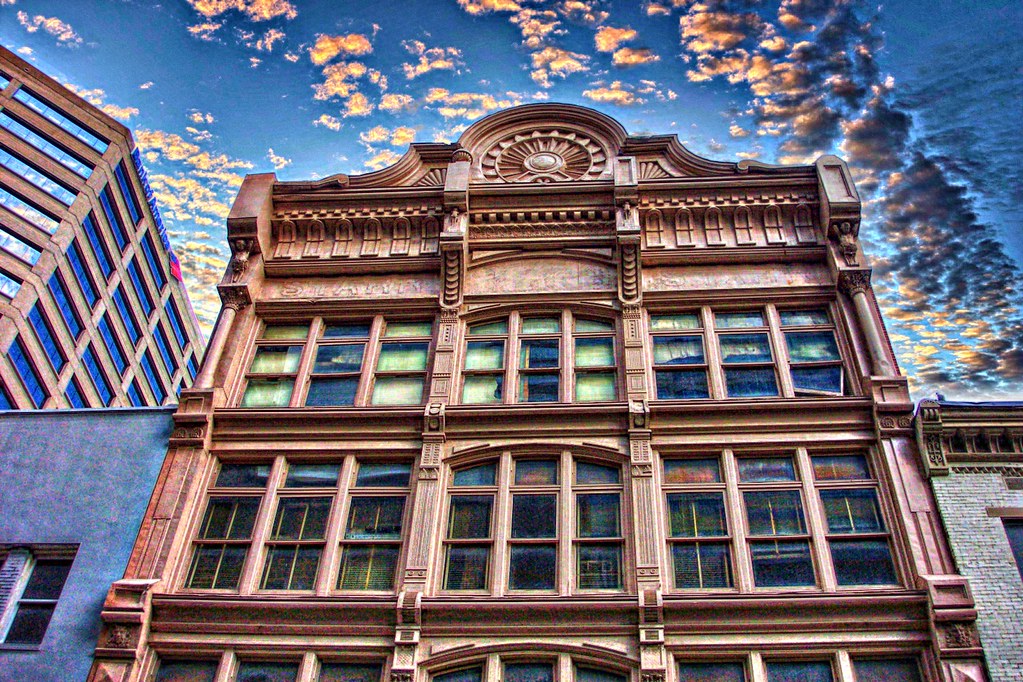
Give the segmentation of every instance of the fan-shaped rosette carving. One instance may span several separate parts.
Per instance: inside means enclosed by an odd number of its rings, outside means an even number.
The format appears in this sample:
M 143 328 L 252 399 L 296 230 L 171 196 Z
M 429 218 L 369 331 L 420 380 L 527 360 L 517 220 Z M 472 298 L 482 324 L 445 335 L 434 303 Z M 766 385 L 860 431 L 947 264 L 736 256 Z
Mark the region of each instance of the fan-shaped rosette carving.
M 481 160 L 481 169 L 485 178 L 492 181 L 519 182 L 552 182 L 596 179 L 607 169 L 607 154 L 599 143 L 577 132 L 553 130 L 538 130 L 530 133 L 519 133 L 505 138 L 489 149 Z

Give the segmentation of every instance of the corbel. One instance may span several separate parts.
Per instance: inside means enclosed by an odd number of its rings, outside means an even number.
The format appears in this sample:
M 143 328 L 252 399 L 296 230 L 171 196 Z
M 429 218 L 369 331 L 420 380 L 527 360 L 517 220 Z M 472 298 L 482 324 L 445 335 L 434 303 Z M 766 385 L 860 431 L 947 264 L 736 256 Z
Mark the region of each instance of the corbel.
M 439 246 L 441 253 L 441 284 L 440 303 L 442 308 L 448 309 L 457 307 L 461 305 L 464 283 L 467 246 L 468 218 L 468 185 L 469 173 L 472 157 L 468 151 L 461 149 L 454 152 L 446 174 L 444 190 L 444 217 L 439 238 Z
M 850 172 L 845 162 L 834 155 L 826 155 L 819 158 L 815 164 L 817 172 L 821 223 L 829 240 L 834 246 L 846 267 L 859 267 L 864 265 L 858 242 L 861 211 L 861 203 Z
M 943 446 L 942 437 L 943 426 L 939 402 L 931 400 L 922 400 L 915 418 L 915 428 L 918 448 L 922 461 L 925 473 L 928 477 L 937 476 L 945 476 L 950 473 L 947 457 Z
M 395 648 L 391 672 L 391 682 L 412 682 L 415 678 L 418 647 L 420 639 L 422 595 L 421 591 L 401 591 L 398 596 L 396 604 L 397 612 L 395 635 Z

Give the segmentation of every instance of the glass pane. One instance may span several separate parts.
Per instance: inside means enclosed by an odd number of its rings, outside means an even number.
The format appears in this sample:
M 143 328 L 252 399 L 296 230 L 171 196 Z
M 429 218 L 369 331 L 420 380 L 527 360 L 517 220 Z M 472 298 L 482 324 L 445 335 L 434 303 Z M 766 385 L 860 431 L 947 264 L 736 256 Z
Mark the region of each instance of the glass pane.
M 371 403 L 375 405 L 413 405 L 420 404 L 422 400 L 424 377 L 376 377 Z
M 433 676 L 433 682 L 480 682 L 482 679 L 482 667 L 476 667 Z
M 854 660 L 853 665 L 855 670 L 857 682 L 920 682 L 919 668 L 915 660 L 909 659 L 897 659 L 895 660 Z
M 317 682 L 380 682 L 381 676 L 381 664 L 326 663 L 321 666 Z
M 406 487 L 409 483 L 411 472 L 411 464 L 407 462 L 360 462 L 356 479 L 355 487 Z
M 815 580 L 809 545 L 807 541 L 785 542 L 772 541 L 750 543 L 755 584 L 760 587 L 814 586 Z
M 335 463 L 319 464 L 294 463 L 289 465 L 288 472 L 285 482 L 285 487 L 303 488 L 310 487 L 336 487 L 340 464 Z
M 297 371 L 302 351 L 302 346 L 259 346 L 256 350 L 250 369 L 250 373 L 292 373 Z
M 530 334 L 559 333 L 561 329 L 561 321 L 560 317 L 547 317 L 535 318 L 524 318 L 522 321 L 522 334 Z
M 614 332 L 614 327 L 613 322 L 602 320 L 576 318 L 574 322 L 574 327 L 576 332 Z
M 463 383 L 462 404 L 486 404 L 501 403 L 503 399 L 503 385 L 504 377 L 502 373 L 493 375 L 469 375 L 464 377 Z
M 432 335 L 432 321 L 413 322 L 403 321 L 387 321 L 385 325 L 384 338 L 399 337 L 428 337 Z
M 306 406 L 354 406 L 359 380 L 357 376 L 336 378 L 312 378 L 306 400 Z
M 740 458 L 736 459 L 740 482 L 749 483 L 755 483 L 781 481 L 791 481 L 796 480 L 795 472 L 792 459 L 788 457 L 762 457 L 758 458 Z
M 261 338 L 275 340 L 301 340 L 306 338 L 308 333 L 308 325 L 272 325 L 268 324 L 265 328 Z
M 4 644 L 35 645 L 41 643 L 55 608 L 54 604 L 27 604 L 20 604 L 9 629 Z
M 343 345 L 322 345 L 318 347 L 312 372 L 324 373 L 359 372 L 361 368 L 365 344 L 345 344 Z
M 503 682 L 553 682 L 554 678 L 553 665 L 550 663 L 509 663 L 504 665 L 504 673 Z
M 718 328 L 732 328 L 761 327 L 766 326 L 762 312 L 758 311 L 746 311 L 741 312 L 715 313 L 715 326 Z
M 892 585 L 897 583 L 887 540 L 846 541 L 831 541 L 831 551 L 838 585 Z
M 701 364 L 705 362 L 702 336 L 653 336 L 654 346 L 654 363 L 658 365 L 672 365 Z
M 670 526 L 671 537 L 695 537 L 722 536 L 727 534 L 724 501 L 721 493 L 685 493 L 667 495 Z
M 848 480 L 869 479 L 870 475 L 868 465 L 865 457 L 861 455 L 830 455 L 826 456 L 815 456 L 811 458 L 816 480 Z
M 370 332 L 370 325 L 357 323 L 329 323 L 324 326 L 323 338 L 368 337 Z
M 729 397 L 754 397 L 777 396 L 778 392 L 775 374 L 773 369 L 726 369 L 725 373 L 726 383 L 726 392 Z
M 233 464 L 223 463 L 215 484 L 216 487 L 241 487 L 264 488 L 268 480 L 270 472 L 270 465 L 264 464 Z
M 156 677 L 154 682 L 214 682 L 217 667 L 217 663 L 212 661 L 161 661 Z
M 618 537 L 620 533 L 619 495 L 615 493 L 604 493 L 600 494 L 580 494 L 576 495 L 577 517 L 577 536 L 581 538 Z
M 386 545 L 345 545 L 343 549 L 337 589 L 350 590 L 392 590 L 399 551 L 398 546 Z
M 821 662 L 781 663 L 767 662 L 767 676 L 768 682 L 832 682 L 832 671 L 830 663 Z
M 768 491 L 744 492 L 744 497 L 750 534 L 763 536 L 768 535 L 785 535 L 802 534 L 806 532 L 803 516 L 799 491 L 793 490 L 782 490 L 780 491 Z
M 808 310 L 785 310 L 779 311 L 782 325 L 789 326 L 814 325 L 825 325 L 831 323 L 826 309 L 810 309 Z
M 671 546 L 676 588 L 683 589 L 731 588 L 733 584 L 729 546 L 725 543 L 701 543 L 686 544 L 676 543 Z
M 249 379 L 241 404 L 242 407 L 286 407 L 290 401 L 294 384 L 294 379 Z
M 536 590 L 553 589 L 555 585 L 556 571 L 556 547 L 552 545 L 510 545 L 509 589 L 523 589 Z
M 448 525 L 448 537 L 454 539 L 473 539 L 486 538 L 490 537 L 491 517 L 493 497 L 489 495 L 479 496 L 452 496 Z
M 772 357 L 767 333 L 753 333 L 751 334 L 736 334 L 718 335 L 722 358 L 722 362 L 729 363 L 772 362 Z
M 261 588 L 271 590 L 309 590 L 313 589 L 321 551 L 321 547 L 295 546 L 270 546 L 267 552 Z
M 486 588 L 486 584 L 489 556 L 489 547 L 449 546 L 448 551 L 447 564 L 445 578 L 445 589 L 452 590 L 478 590 Z
M 347 529 L 345 536 L 348 539 L 401 539 L 402 519 L 405 501 L 405 497 L 373 497 L 361 496 L 352 498 Z
M 578 585 L 580 589 L 617 589 L 621 587 L 620 565 L 621 561 L 621 550 L 618 544 L 581 544 L 576 546 L 577 554 L 577 571 Z
M 615 365 L 614 347 L 613 338 L 575 338 L 575 367 L 602 367 Z
M 819 332 L 789 332 L 785 334 L 786 344 L 788 348 L 790 360 L 794 362 L 809 362 L 835 360 L 841 359 L 832 331 L 821 331 Z
M 324 538 L 326 524 L 332 501 L 332 497 L 320 497 L 316 498 L 280 498 L 270 539 L 279 540 L 316 540 Z
M 424 371 L 427 366 L 427 362 L 429 343 L 383 343 L 381 347 L 380 355 L 377 365 L 377 371 Z
M 1023 578 L 1023 522 L 1008 520 L 1003 520 L 1003 525 L 1006 535 L 1014 560 L 1021 575 Z
M 679 663 L 679 682 L 745 682 L 746 678 L 743 663 Z
M 524 369 L 555 368 L 559 366 L 559 339 L 538 339 L 536 340 L 525 340 L 521 341 L 520 361 L 519 366 Z
M 65 560 L 38 560 L 33 567 L 31 574 L 22 596 L 25 599 L 35 599 L 58 600 L 71 567 L 71 561 Z
M 247 546 L 206 545 L 197 547 L 190 571 L 189 587 L 203 589 L 236 589 L 245 557 L 247 553 Z
M 821 490 L 820 495 L 827 519 L 829 533 L 867 533 L 884 531 L 884 526 L 875 490 L 869 489 L 851 489 L 849 490 Z
M 558 462 L 551 460 L 516 460 L 514 481 L 515 485 L 555 485 L 558 481 Z
M 718 458 L 708 458 L 706 459 L 681 459 L 664 461 L 664 480 L 665 484 L 711 483 L 720 481 L 720 470 Z
M 465 365 L 465 370 L 490 369 L 502 369 L 504 365 L 504 340 L 496 341 L 483 341 L 467 342 Z
M 617 399 L 616 378 L 614 373 L 594 373 L 577 374 L 575 388 L 575 401 L 580 402 L 604 402 L 613 401 Z
M 476 335 L 487 335 L 508 334 L 508 324 L 506 319 L 501 321 L 485 323 L 470 325 L 468 332 L 469 336 Z
M 666 371 L 655 371 L 657 399 L 696 399 L 709 397 L 706 370 L 698 370 Z
M 558 508 L 556 495 L 512 495 L 512 525 L 511 538 L 554 538 L 557 534 L 557 516 Z
M 793 384 L 796 391 L 807 391 L 839 394 L 843 392 L 842 371 L 840 366 L 831 366 L 829 367 L 791 367 Z
M 626 675 L 607 671 L 599 669 L 577 666 L 576 669 L 576 678 L 577 682 L 627 682 L 628 678 Z
M 298 664 L 282 663 L 244 662 L 240 664 L 237 676 L 237 682 L 294 682 L 298 672 Z
M 246 539 L 250 537 L 261 498 L 257 497 L 236 498 L 224 497 L 210 499 L 202 526 L 201 539 Z
M 532 374 L 530 375 L 521 375 L 519 382 L 519 402 L 559 402 L 559 374 Z
M 621 477 L 620 467 L 608 466 L 579 461 L 581 462 L 576 462 L 576 482 L 578 485 L 601 484 L 616 484 L 620 483 Z
M 455 471 L 453 475 L 453 486 L 490 486 L 495 484 L 496 478 L 496 463 L 489 463 Z
M 651 331 L 668 331 L 698 329 L 702 327 L 699 315 L 695 313 L 685 313 L 687 314 L 667 315 L 653 315 L 650 319 L 650 325 Z

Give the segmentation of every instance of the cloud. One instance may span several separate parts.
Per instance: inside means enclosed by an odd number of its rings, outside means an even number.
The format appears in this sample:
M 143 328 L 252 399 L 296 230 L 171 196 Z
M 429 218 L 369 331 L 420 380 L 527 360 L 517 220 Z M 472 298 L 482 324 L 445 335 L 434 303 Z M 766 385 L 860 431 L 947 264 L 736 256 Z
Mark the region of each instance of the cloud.
M 345 108 L 341 115 L 345 118 L 367 116 L 374 110 L 374 105 L 369 102 L 367 97 L 363 93 L 356 92 L 349 97 L 345 104 Z
M 471 120 L 478 118 L 493 110 L 501 109 L 522 103 L 522 97 L 516 93 L 505 93 L 506 97 L 501 99 L 487 93 L 477 93 L 465 92 L 453 93 L 443 88 L 431 88 L 427 93 L 424 100 L 428 105 L 440 105 L 435 108 L 445 119 L 461 117 Z
M 262 62 L 263 61 L 259 58 L 255 57 L 249 57 L 250 64 L 251 68 L 257 68 Z
M 398 94 L 393 93 L 383 95 L 379 104 L 379 109 L 394 114 L 401 112 L 411 112 L 414 106 L 414 98 L 406 94 Z
M 186 117 L 193 123 L 198 124 L 211 124 L 215 122 L 215 119 L 211 113 L 204 113 L 195 109 L 191 109 Z
M 621 66 L 628 67 L 651 63 L 659 61 L 660 57 L 649 50 L 645 48 L 636 49 L 628 47 L 617 49 L 613 54 L 612 63 L 616 66 Z
M 56 17 L 46 17 L 42 15 L 37 15 L 30 17 L 25 11 L 17 11 L 18 22 L 30 33 L 35 33 L 41 29 L 56 38 L 59 45 L 70 47 L 79 47 L 83 42 L 82 38 L 77 34 L 69 24 Z
M 590 26 L 594 26 L 599 24 L 606 20 L 609 16 L 609 12 L 596 8 L 601 0 L 561 0 L 557 6 L 557 10 L 570 21 Z
M 729 128 L 729 133 L 731 137 L 736 138 L 743 138 L 749 136 L 750 132 L 749 131 L 734 123 L 732 123 Z
M 67 82 L 63 84 L 70 90 L 111 117 L 125 121 L 129 119 L 133 116 L 139 114 L 139 109 L 134 107 L 126 107 L 104 102 L 106 94 L 104 90 L 98 88 L 92 89 L 86 89 Z
M 479 15 L 495 11 L 517 11 L 522 8 L 513 0 L 458 0 L 458 4 L 463 10 L 472 15 Z
M 275 153 L 272 148 L 268 148 L 267 157 L 266 157 L 272 164 L 275 170 L 281 170 L 292 163 L 292 159 L 286 158 Z
M 416 130 L 410 127 L 400 126 L 392 130 L 386 128 L 386 127 L 378 125 L 371 129 L 359 134 L 360 141 L 368 145 L 383 142 L 387 142 L 393 146 L 403 147 L 409 145 L 415 138 Z
M 343 124 L 338 118 L 325 114 L 321 114 L 317 119 L 313 121 L 313 124 L 317 126 L 323 126 L 334 131 L 339 131 Z
M 561 22 L 557 20 L 557 12 L 546 10 L 523 9 L 511 17 L 510 21 L 519 28 L 523 38 L 523 45 L 534 50 L 542 48 L 550 36 L 566 33 L 558 28 Z
M 602 86 L 582 91 L 583 96 L 596 102 L 614 104 L 620 106 L 627 106 L 644 103 L 646 100 L 636 96 L 634 87 L 626 86 L 620 81 L 615 80 L 607 87 Z
M 272 52 L 274 44 L 281 41 L 285 38 L 285 33 L 277 28 L 272 28 L 267 30 L 264 34 L 255 44 L 255 48 L 260 51 Z
M 144 83 L 139 85 L 139 89 L 143 90 L 147 90 L 153 87 L 154 83 L 153 81 L 148 81 Z
M 573 73 L 584 72 L 590 70 L 586 63 L 590 57 L 551 46 L 548 46 L 531 55 L 533 70 L 530 75 L 536 83 L 545 88 L 550 88 L 552 84 L 549 78 L 552 75 L 564 78 Z
M 215 33 L 223 26 L 223 22 L 204 22 L 194 25 L 188 26 L 187 29 L 192 36 L 208 42 L 216 40 Z
M 308 51 L 311 61 L 318 66 L 324 64 L 340 54 L 357 56 L 369 54 L 373 51 L 372 45 L 367 37 L 361 34 L 336 35 L 318 34 L 314 45 Z
M 418 57 L 418 62 L 414 64 L 404 62 L 401 66 L 407 80 L 411 80 L 419 76 L 434 70 L 454 70 L 457 65 L 462 65 L 461 59 L 462 54 L 459 49 L 452 47 L 439 47 L 427 48 L 423 42 L 416 40 L 402 42 L 402 46 L 410 53 Z
M 360 62 L 339 62 L 325 67 L 322 72 L 326 80 L 322 83 L 313 85 L 315 93 L 314 98 L 318 100 L 327 100 L 333 97 L 347 98 L 356 92 L 358 86 L 355 80 L 361 78 L 366 75 L 368 68 Z
M 191 7 L 201 15 L 207 18 L 212 18 L 231 11 L 237 11 L 253 21 L 266 21 L 278 17 L 293 19 L 297 16 L 297 10 L 289 0 L 186 0 Z
M 682 41 L 686 49 L 694 53 L 705 53 L 731 49 L 750 36 L 759 34 L 764 25 L 763 19 L 753 13 L 734 13 L 723 11 L 709 11 L 706 5 L 696 4 L 691 11 L 681 18 L 680 25 Z
M 28 46 L 22 46 L 17 49 L 16 52 L 25 56 L 30 56 L 34 54 L 34 52 L 32 48 Z M 0 0 L 0 4 L 2 4 L 3 0 Z
M 186 126 L 186 130 L 195 142 L 204 142 L 212 140 L 212 133 L 207 130 L 200 130 L 190 126 Z
M 370 150 L 376 154 L 366 161 L 365 166 L 377 170 L 392 165 L 402 157 L 392 150 L 386 149 L 380 151 Z
M 617 28 L 608 26 L 604 26 L 599 29 L 594 36 L 596 49 L 601 52 L 612 52 L 617 49 L 621 43 L 630 41 L 636 38 L 638 34 L 635 30 L 627 27 L 623 28 Z
M 284 59 L 292 63 L 297 63 L 300 59 L 299 55 L 292 52 L 284 52 Z

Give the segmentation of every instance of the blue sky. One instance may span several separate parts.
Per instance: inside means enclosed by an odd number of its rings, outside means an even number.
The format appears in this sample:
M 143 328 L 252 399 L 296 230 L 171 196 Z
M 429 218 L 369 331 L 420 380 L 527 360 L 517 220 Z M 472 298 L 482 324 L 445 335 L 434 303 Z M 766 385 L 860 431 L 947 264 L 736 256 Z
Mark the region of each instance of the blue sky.
M 1023 296 L 1017 283 L 1023 261 L 1023 183 L 1017 128 L 1023 108 L 1023 7 L 1011 1 L 899 0 L 888 5 L 848 0 L 652 0 L 630 3 L 590 0 L 451 0 L 432 2 L 306 2 L 299 0 L 0 0 L 0 41 L 130 126 L 143 153 L 200 319 L 209 326 L 219 308 L 214 288 L 227 261 L 223 222 L 244 173 L 275 171 L 282 180 L 371 171 L 393 163 L 412 141 L 449 141 L 482 115 L 516 104 L 558 100 L 590 106 L 619 119 L 632 134 L 673 132 L 697 154 L 720 160 L 755 158 L 768 162 L 806 162 L 823 153 L 839 153 L 854 167 L 866 207 L 861 234 L 875 269 L 874 282 L 901 365 L 919 398 L 939 390 L 950 398 L 1023 398 Z

